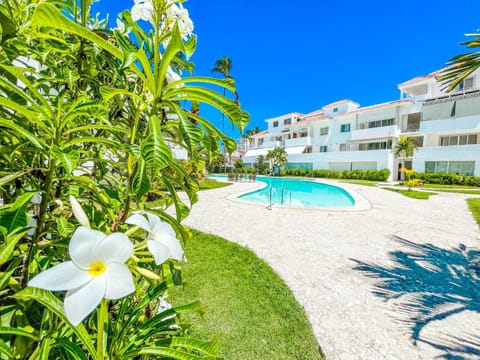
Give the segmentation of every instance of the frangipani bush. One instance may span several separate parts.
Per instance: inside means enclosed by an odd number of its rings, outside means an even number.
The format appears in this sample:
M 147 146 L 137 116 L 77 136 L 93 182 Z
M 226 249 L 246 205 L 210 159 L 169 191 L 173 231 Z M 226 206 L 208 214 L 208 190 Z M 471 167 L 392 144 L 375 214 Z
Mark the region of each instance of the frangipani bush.
M 248 123 L 248 114 L 234 101 L 215 90 L 235 92 L 233 79 L 221 80 L 193 75 L 193 63 L 188 62 L 196 47 L 193 23 L 179 0 L 135 0 L 132 9 L 121 12 L 115 29 L 109 29 L 105 20 L 90 17 L 90 0 L 68 2 L 29 0 L 17 2 L 8 0 L 0 3 L 0 199 L 0 280 L 2 323 L 0 334 L 0 356 L 4 358 L 68 358 L 77 359 L 165 357 L 179 359 L 214 358 L 219 350 L 216 342 L 203 342 L 185 337 L 187 327 L 179 319 L 179 314 L 188 311 L 204 312 L 200 303 L 169 307 L 164 305 L 167 288 L 180 283 L 179 268 L 183 255 L 182 245 L 189 239 L 189 231 L 180 225 L 197 199 L 198 184 L 196 178 L 172 153 L 171 146 L 183 147 L 196 168 L 204 167 L 204 158 L 217 154 L 221 143 L 230 152 L 236 144 L 200 114 L 199 106 L 211 106 L 223 112 L 240 130 Z M 180 189 L 189 199 L 183 202 L 177 194 Z M 155 197 L 155 206 L 147 202 Z

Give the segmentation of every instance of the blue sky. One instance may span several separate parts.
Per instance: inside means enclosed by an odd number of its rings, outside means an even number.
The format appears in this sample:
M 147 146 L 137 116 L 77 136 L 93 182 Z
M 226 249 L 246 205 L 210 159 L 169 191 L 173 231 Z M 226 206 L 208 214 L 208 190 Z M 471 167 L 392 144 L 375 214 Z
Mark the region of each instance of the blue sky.
M 189 10 L 198 38 L 197 50 L 191 60 L 196 64 L 195 75 L 209 75 L 216 59 L 224 55 L 232 58 L 232 74 L 236 81 L 242 107 L 251 113 L 250 128 L 257 126 L 265 128 L 265 119 L 291 112 L 309 113 L 329 103 L 346 98 L 353 100 L 364 106 L 399 99 L 397 85 L 416 76 L 425 75 L 442 67 L 452 57 L 467 50 L 458 43 L 465 40 L 464 33 L 474 33 L 480 26 L 480 0 L 432 0 L 362 1 L 338 0 L 334 1 L 316 0 L 189 0 L 183 4 Z M 112 21 L 116 13 L 133 5 L 133 0 L 101 0 L 96 7 L 103 13 L 108 12 Z M 221 128 L 221 115 L 202 109 L 202 114 Z M 231 126 L 226 126 L 226 133 L 238 138 L 238 132 L 232 134 Z

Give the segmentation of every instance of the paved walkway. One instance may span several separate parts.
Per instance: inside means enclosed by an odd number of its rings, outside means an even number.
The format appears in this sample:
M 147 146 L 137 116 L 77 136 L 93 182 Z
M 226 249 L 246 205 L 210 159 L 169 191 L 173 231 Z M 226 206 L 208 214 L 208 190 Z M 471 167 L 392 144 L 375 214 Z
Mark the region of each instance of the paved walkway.
M 480 244 L 479 229 L 469 211 L 464 199 L 471 196 L 440 192 L 427 201 L 410 199 L 399 194 L 373 187 L 336 183 L 364 199 L 364 210 L 350 212 L 282 208 L 275 205 L 271 211 L 262 206 L 232 201 L 233 195 L 259 187 L 259 183 L 236 183 L 231 186 L 199 193 L 200 199 L 184 223 L 202 231 L 218 235 L 252 249 L 257 255 L 267 261 L 284 280 L 306 312 L 320 345 L 328 359 L 390 359 L 480 359 L 480 262 L 476 261 Z

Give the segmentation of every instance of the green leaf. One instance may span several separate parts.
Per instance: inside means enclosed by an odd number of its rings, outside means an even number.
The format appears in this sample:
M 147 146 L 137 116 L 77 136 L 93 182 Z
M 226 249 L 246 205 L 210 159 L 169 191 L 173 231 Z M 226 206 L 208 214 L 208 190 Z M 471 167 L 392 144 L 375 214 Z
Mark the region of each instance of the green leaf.
M 0 327 L 0 334 L 4 334 L 11 335 L 27 337 L 31 339 L 39 341 L 38 340 L 38 336 L 33 333 L 33 329 L 32 327 L 32 331 L 29 331 L 18 327 L 14 328 L 10 327 Z
M 63 217 L 59 217 L 57 220 L 57 228 L 60 235 L 61 236 L 66 238 L 71 236 L 75 230 L 75 226 L 71 224 Z
M 106 102 L 110 101 L 113 97 L 121 95 L 128 96 L 132 98 L 133 99 L 140 101 L 141 99 L 139 96 L 125 89 L 117 89 L 105 86 L 102 86 L 100 89 L 101 96 L 102 96 L 105 102 Z
M 183 337 L 175 337 L 168 339 L 163 339 L 155 343 L 158 346 L 164 344 L 175 348 L 180 347 L 190 351 L 192 350 L 200 352 L 206 355 L 217 356 L 219 351 L 219 344 L 217 339 L 215 338 L 210 341 L 204 341 L 196 339 L 189 338 Z
M 61 338 L 54 343 L 53 346 L 64 350 L 66 353 L 70 354 L 72 359 L 75 359 L 86 360 L 87 358 L 84 352 L 79 345 L 76 344 L 72 342 L 66 338 Z
M 6 40 L 12 37 L 16 34 L 16 24 L 7 16 L 2 12 L 0 12 L 0 22 L 2 33 L 1 32 L 2 38 L 2 43 Z
M 39 149 L 43 149 L 47 147 L 45 143 L 36 136 L 23 128 L 15 124 L 13 121 L 4 119 L 0 119 L 0 127 L 5 127 L 11 130 L 20 138 L 27 140 L 32 144 Z M 0 96 L 0 105 L 3 105 L 2 102 L 3 99 Z
M 41 342 L 41 344 L 39 356 L 39 360 L 47 360 L 49 359 L 49 355 L 51 348 L 51 344 L 53 340 L 52 338 L 48 337 L 44 337 Z
M 147 174 L 145 161 L 141 158 L 137 165 L 137 169 L 136 174 L 132 182 L 132 190 L 135 194 L 138 200 L 140 200 L 144 194 L 145 194 L 150 190 L 151 186 L 149 179 Z
M 1 338 L 0 340 L 0 354 L 2 354 L 8 358 L 9 359 L 15 359 L 15 355 L 12 350 L 11 350 L 9 345 L 7 345 Z
M 177 87 L 182 84 L 193 83 L 208 84 L 217 85 L 230 91 L 233 92 L 235 91 L 235 81 L 231 78 L 219 79 L 210 77 L 196 76 L 191 76 L 189 77 L 182 78 L 174 82 L 168 84 L 167 89 L 173 89 Z
M 0 273 L 0 290 L 2 290 L 7 286 L 8 286 L 10 279 L 14 272 L 18 270 L 18 265 L 22 262 L 22 258 L 20 257 L 16 257 L 9 265 L 7 269 L 5 271 Z
M 170 180 L 172 180 L 170 178 L 166 176 L 162 176 L 161 179 L 163 183 L 167 188 L 175 206 L 176 210 L 176 216 L 178 221 L 180 222 L 188 216 L 190 212 L 190 209 L 182 202 L 178 196 L 176 191 Z
M 164 141 L 161 133 L 159 120 L 157 116 L 152 116 L 149 120 L 149 128 L 150 132 L 148 137 L 141 143 L 141 154 L 148 167 L 150 167 L 155 175 L 162 169 L 168 166 L 172 160 L 172 152 L 169 146 Z
M 93 32 L 82 26 L 71 21 L 64 16 L 61 11 L 51 4 L 43 2 L 36 7 L 32 18 L 31 26 L 49 27 L 53 28 L 77 35 L 97 45 L 119 59 L 122 59 L 122 53 L 116 47 Z
M 74 150 L 62 150 L 56 146 L 52 146 L 52 152 L 59 163 L 64 168 L 68 175 L 71 175 L 73 171 L 77 168 L 80 160 L 80 155 L 78 151 Z
M 170 348 L 158 347 L 152 346 L 154 347 L 144 347 L 140 349 L 137 353 L 140 355 L 154 355 L 171 359 L 182 360 L 201 360 L 199 359 L 208 360 L 213 360 L 218 358 L 211 356 L 198 356 L 182 351 Z
M 0 187 L 18 178 L 23 176 L 23 175 L 27 174 L 33 170 L 28 169 L 30 170 L 23 170 L 16 172 L 12 173 L 1 178 L 0 179 Z
M 167 47 L 162 55 L 162 60 L 158 69 L 156 69 L 156 75 L 155 73 L 156 81 L 155 88 L 151 88 L 156 90 L 154 93 L 156 97 L 159 97 L 163 89 L 163 84 L 165 79 L 166 73 L 170 64 L 176 55 L 180 52 L 182 52 L 186 55 L 188 55 L 183 43 L 181 35 L 177 24 L 175 21 L 172 31 Z
M 203 137 L 203 131 L 197 126 L 192 123 L 188 118 L 188 116 L 185 111 L 181 107 L 173 103 L 168 104 L 172 106 L 176 113 L 179 117 L 180 121 L 180 129 L 183 139 L 188 147 L 189 154 L 192 155 L 195 150 L 197 146 L 201 141 Z
M 9 204 L 0 208 L 0 224 L 6 225 L 8 232 L 12 232 L 18 228 L 22 228 L 28 225 L 28 218 L 27 214 L 26 209 L 30 201 L 35 194 L 38 194 L 35 192 L 29 192 L 23 194 L 17 198 L 13 204 Z
M 54 295 L 47 291 L 40 289 L 28 287 L 12 296 L 21 301 L 36 300 L 60 318 L 64 322 L 67 327 L 69 327 L 78 338 L 93 359 L 97 359 L 96 351 L 90 338 L 90 336 L 83 325 L 83 323 L 75 327 L 67 319 L 63 309 L 62 303 Z

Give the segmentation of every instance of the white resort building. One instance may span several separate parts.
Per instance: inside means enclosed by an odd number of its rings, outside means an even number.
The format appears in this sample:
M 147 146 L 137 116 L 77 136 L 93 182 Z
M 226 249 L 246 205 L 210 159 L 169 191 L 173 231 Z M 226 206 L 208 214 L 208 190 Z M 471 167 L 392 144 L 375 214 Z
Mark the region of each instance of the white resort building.
M 288 168 L 344 170 L 367 169 L 390 169 L 393 181 L 399 177 L 399 168 L 404 167 L 421 172 L 446 172 L 459 174 L 480 176 L 480 69 L 467 78 L 453 91 L 448 93 L 443 85 L 437 81 L 439 71 L 412 79 L 398 85 L 400 92 L 400 100 L 364 107 L 351 100 L 342 100 L 324 106 L 319 110 L 307 114 L 291 113 L 266 120 L 268 126 L 267 130 L 257 134 L 242 143 L 239 148 L 245 167 L 253 167 L 259 155 L 266 155 L 269 150 L 279 146 L 284 147 L 288 155 Z M 395 158 L 393 149 L 400 135 L 415 138 L 418 147 L 412 158 L 402 159 Z

